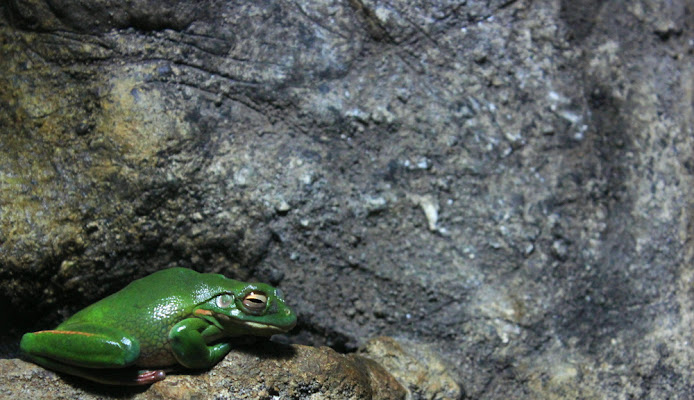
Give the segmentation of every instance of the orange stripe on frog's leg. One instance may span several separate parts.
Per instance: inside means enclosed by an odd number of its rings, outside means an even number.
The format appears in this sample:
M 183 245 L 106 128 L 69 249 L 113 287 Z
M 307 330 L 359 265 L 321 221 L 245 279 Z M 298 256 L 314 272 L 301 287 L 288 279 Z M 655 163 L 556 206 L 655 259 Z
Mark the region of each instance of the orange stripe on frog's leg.
M 213 315 L 212 311 L 200 309 L 196 309 L 194 312 L 194 314 L 201 315 L 206 315 L 210 316 Z
M 45 333 L 54 334 L 67 334 L 74 335 L 93 336 L 97 336 L 96 334 L 84 332 L 76 331 L 71 331 L 51 330 L 44 330 L 42 331 L 38 331 L 33 333 L 36 334 L 41 334 Z

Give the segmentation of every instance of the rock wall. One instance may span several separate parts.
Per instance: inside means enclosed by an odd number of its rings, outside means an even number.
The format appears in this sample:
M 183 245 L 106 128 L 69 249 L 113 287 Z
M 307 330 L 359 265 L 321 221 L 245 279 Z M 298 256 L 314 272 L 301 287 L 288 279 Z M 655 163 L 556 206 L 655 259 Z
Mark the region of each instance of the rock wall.
M 352 351 L 376 335 L 391 335 L 428 346 L 444 358 L 468 398 L 683 398 L 694 391 L 692 336 L 694 295 L 691 234 L 694 104 L 694 4 L 686 0 L 584 1 L 428 1 L 185 2 L 40 1 L 10 0 L 0 5 L 0 303 L 7 328 L 0 347 L 13 357 L 21 332 L 50 327 L 80 308 L 159 268 L 182 266 L 281 285 L 301 319 L 290 341 Z

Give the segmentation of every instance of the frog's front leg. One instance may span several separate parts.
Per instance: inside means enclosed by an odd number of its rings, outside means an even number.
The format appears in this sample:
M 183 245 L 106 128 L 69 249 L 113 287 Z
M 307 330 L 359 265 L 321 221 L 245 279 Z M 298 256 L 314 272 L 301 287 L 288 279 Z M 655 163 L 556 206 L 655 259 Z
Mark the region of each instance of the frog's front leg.
M 175 357 L 179 363 L 188 368 L 198 369 L 211 367 L 218 363 L 230 350 L 230 344 L 225 342 L 212 345 L 208 345 L 207 341 L 219 336 L 222 331 L 217 327 L 204 319 L 194 317 L 185 319 L 176 324 L 171 330 L 169 334 L 169 338 L 172 350 Z

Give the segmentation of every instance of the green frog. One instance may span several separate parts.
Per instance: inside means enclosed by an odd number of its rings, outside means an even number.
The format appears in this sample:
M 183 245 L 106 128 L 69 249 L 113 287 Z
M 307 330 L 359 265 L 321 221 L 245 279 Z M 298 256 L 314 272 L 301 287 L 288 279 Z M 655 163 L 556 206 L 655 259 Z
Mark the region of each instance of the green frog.
M 172 268 L 159 271 L 131 283 L 121 290 L 81 310 L 54 329 L 28 333 L 22 337 L 20 348 L 30 360 L 47 368 L 107 384 L 132 385 L 146 385 L 164 379 L 167 371 L 163 368 L 181 365 L 187 368 L 200 369 L 213 367 L 230 351 L 232 344 L 227 338 L 249 335 L 264 336 L 287 332 L 296 325 L 296 315 L 286 304 L 281 290 L 262 283 L 246 283 L 230 279 L 218 274 L 199 273 L 186 268 Z

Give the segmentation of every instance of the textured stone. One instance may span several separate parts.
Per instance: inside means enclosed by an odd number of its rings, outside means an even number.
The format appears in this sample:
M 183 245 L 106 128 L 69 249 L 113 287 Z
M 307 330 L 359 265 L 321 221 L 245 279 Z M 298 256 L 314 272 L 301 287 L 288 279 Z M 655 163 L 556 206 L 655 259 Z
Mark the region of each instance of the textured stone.
M 694 392 L 692 218 L 694 159 L 694 50 L 691 1 L 615 0 L 369 1 L 237 2 L 133 2 L 12 0 L 0 3 L 0 256 L 0 310 L 9 329 L 0 329 L 0 350 L 10 358 L 22 332 L 51 327 L 80 308 L 159 268 L 182 266 L 279 284 L 300 315 L 297 330 L 285 340 L 352 352 L 374 336 L 387 335 L 426 344 L 440 354 L 465 396 L 472 398 L 685 398 Z
M 165 379 L 148 387 L 134 388 L 100 385 L 69 376 L 61 376 L 29 363 L 16 359 L 0 361 L 0 392 L 4 399 L 17 400 L 31 398 L 54 399 L 102 399 L 121 398 L 127 394 L 129 398 L 141 400 L 158 399 L 237 399 L 260 400 L 277 398 L 288 399 L 370 399 L 374 400 L 405 399 L 406 391 L 384 368 L 369 359 L 354 355 L 342 355 L 327 347 L 281 346 L 274 344 L 266 344 L 233 351 L 221 362 L 208 372 L 172 374 Z
M 410 398 L 440 400 L 461 398 L 461 390 L 455 379 L 450 373 L 450 367 L 442 361 L 438 352 L 428 345 L 424 345 L 410 341 L 401 341 L 388 337 L 379 337 L 370 340 L 359 350 L 359 354 L 378 362 L 382 366 L 409 390 Z

